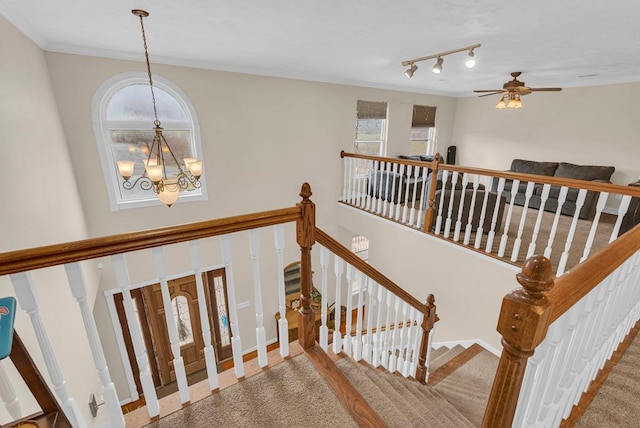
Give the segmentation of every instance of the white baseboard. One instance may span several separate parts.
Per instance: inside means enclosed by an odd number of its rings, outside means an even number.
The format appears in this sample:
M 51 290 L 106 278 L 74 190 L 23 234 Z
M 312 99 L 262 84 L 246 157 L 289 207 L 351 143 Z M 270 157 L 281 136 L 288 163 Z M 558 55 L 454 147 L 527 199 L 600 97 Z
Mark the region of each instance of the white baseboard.
M 450 348 L 454 347 L 458 345 L 467 348 L 474 344 L 478 344 L 496 356 L 500 357 L 501 351 L 495 348 L 484 341 L 480 339 L 473 339 L 469 340 L 452 341 L 440 342 L 435 342 L 432 344 L 432 348 L 437 349 L 443 346 Z

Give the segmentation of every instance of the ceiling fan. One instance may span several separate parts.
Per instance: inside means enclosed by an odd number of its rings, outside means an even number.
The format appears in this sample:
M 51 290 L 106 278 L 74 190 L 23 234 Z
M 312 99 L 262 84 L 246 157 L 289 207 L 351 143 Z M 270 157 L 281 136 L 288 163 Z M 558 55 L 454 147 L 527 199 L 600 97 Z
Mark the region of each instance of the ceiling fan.
M 507 82 L 503 85 L 503 89 L 483 90 L 475 90 L 476 93 L 484 93 L 478 97 L 482 97 L 499 94 L 504 94 L 501 98 L 496 108 L 521 108 L 522 104 L 520 100 L 521 96 L 530 94 L 532 92 L 555 91 L 561 91 L 563 88 L 531 88 L 526 86 L 525 83 L 517 79 L 521 74 L 521 72 L 512 72 L 511 75 L 514 79 Z

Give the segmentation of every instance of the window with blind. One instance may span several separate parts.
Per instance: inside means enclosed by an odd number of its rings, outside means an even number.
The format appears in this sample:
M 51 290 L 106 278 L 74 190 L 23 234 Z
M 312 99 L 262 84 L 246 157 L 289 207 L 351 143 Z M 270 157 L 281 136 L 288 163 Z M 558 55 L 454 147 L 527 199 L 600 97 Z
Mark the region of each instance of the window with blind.
M 415 105 L 414 104 L 413 109 L 412 124 L 410 138 L 410 154 L 415 155 L 435 155 L 435 123 L 436 107 Z
M 357 107 L 356 131 L 355 142 L 355 152 L 368 155 L 378 156 L 382 156 L 385 151 L 386 146 L 387 124 L 387 102 L 377 102 L 357 100 Z

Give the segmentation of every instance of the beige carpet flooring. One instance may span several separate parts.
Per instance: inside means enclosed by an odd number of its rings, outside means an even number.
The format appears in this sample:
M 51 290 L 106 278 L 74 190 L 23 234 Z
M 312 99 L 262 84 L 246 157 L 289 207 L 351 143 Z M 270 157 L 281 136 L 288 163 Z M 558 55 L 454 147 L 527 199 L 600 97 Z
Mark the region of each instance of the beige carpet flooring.
M 640 427 L 640 335 L 638 335 L 631 344 L 607 378 L 589 406 L 576 425 L 579 428 L 599 428 Z
M 191 428 L 204 427 L 342 427 L 358 427 L 306 356 L 302 354 L 248 378 L 230 387 L 199 401 L 148 426 L 152 428 L 187 427 Z

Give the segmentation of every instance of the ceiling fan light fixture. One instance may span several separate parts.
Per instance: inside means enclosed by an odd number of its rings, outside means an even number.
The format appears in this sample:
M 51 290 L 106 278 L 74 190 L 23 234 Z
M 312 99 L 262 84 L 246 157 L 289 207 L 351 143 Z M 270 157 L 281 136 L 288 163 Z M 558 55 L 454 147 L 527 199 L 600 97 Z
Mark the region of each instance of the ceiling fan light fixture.
M 522 105 L 519 94 L 513 94 L 509 96 L 509 100 L 507 104 L 507 108 L 513 108 L 517 109 L 522 108 Z
M 474 55 L 474 50 L 472 49 L 470 49 L 468 54 L 468 58 L 466 59 L 465 64 L 464 64 L 467 69 L 471 69 L 475 67 L 476 63 L 476 61 Z
M 495 107 L 497 109 L 505 109 L 507 107 L 505 101 L 504 97 L 501 97 L 499 101 Z
M 405 75 L 410 79 L 414 76 L 413 75 L 418 68 L 417 65 L 412 63 L 410 67 L 410 68 L 405 71 Z
M 436 64 L 433 66 L 432 71 L 435 74 L 440 74 L 442 70 L 443 59 L 442 57 L 438 57 Z

